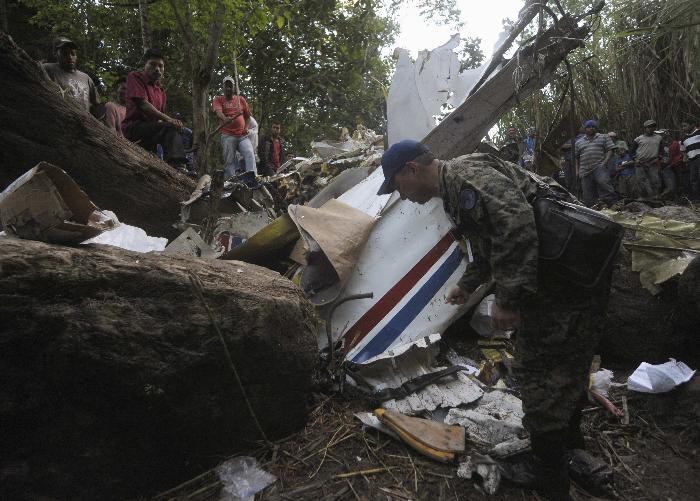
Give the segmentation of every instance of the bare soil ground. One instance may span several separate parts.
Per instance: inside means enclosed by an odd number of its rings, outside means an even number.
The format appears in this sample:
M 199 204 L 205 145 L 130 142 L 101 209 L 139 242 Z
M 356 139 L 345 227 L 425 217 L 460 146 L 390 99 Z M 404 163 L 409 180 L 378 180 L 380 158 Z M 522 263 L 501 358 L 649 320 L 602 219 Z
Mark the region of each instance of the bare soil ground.
M 455 464 L 443 464 L 424 458 L 402 444 L 372 429 L 364 430 L 362 424 L 352 415 L 356 412 L 372 410 L 365 402 L 345 400 L 339 397 L 319 394 L 310 420 L 303 431 L 271 446 L 262 446 L 253 452 L 263 468 L 277 476 L 279 480 L 256 496 L 255 500 L 476 500 L 487 499 L 520 500 L 541 499 L 534 493 L 503 485 L 497 496 L 487 496 L 478 490 L 472 481 L 457 478 Z M 668 395 L 652 396 L 630 393 L 623 389 L 612 390 L 611 398 L 621 407 L 623 395 L 627 400 L 629 424 L 592 405 L 584 410 L 584 428 L 588 450 L 609 463 L 615 472 L 613 491 L 607 499 L 636 500 L 694 500 L 700 496 L 700 475 L 697 457 L 700 446 L 700 425 L 694 404 L 700 395 L 700 385 L 692 381 L 689 385 Z M 209 496 L 218 489 L 218 483 L 210 477 L 210 490 L 202 489 L 193 497 L 185 493 L 188 487 L 166 494 L 162 499 L 217 499 Z M 574 484 L 571 494 L 575 500 L 599 499 Z M 630 371 L 618 370 L 618 380 L 624 380 Z

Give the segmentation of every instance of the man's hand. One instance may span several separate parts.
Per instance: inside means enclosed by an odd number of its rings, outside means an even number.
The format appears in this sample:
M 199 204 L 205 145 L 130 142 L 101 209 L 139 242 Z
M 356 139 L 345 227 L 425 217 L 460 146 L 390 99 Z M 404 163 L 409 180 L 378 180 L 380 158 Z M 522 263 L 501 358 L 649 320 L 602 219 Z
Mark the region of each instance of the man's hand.
M 506 309 L 498 305 L 499 304 L 494 301 L 491 312 L 491 327 L 502 331 L 518 329 L 521 323 L 521 316 L 519 310 L 512 310 Z
M 470 294 L 463 289 L 457 285 L 454 285 L 448 292 L 445 298 L 445 302 L 448 304 L 457 305 L 461 305 L 466 303 L 470 295 Z
M 183 125 L 181 121 L 177 119 L 171 118 L 170 117 L 169 123 L 170 123 L 176 127 L 179 132 L 182 129 Z

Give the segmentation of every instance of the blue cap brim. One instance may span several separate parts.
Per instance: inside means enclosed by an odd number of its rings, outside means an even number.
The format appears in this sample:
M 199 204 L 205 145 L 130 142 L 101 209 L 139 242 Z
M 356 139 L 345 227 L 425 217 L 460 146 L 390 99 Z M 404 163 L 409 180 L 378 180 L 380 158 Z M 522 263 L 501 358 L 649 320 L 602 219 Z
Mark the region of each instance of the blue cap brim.
M 391 183 L 391 181 L 385 179 L 377 193 L 378 197 L 380 195 L 390 194 L 394 192 L 395 190 Z

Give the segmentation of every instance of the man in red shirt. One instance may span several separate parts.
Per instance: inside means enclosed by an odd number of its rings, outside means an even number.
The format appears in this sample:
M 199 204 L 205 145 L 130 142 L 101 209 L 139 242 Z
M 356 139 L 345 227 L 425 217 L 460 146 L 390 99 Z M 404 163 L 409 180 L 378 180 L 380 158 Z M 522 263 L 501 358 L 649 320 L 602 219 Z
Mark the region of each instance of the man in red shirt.
M 243 157 L 246 171 L 251 171 L 257 174 L 254 149 L 248 134 L 246 123 L 251 116 L 251 112 L 248 104 L 242 96 L 234 95 L 234 80 L 229 76 L 223 78 L 224 94 L 214 98 L 212 107 L 220 121 L 221 141 L 225 167 L 225 177 L 232 177 L 239 169 L 237 151 L 241 153 Z
M 281 135 L 281 124 L 273 122 L 271 126 L 271 135 L 264 138 L 262 144 L 262 150 L 261 161 L 268 175 L 272 175 L 278 171 L 281 165 L 286 159 L 285 142 Z
M 133 71 L 128 74 L 126 89 L 126 116 L 122 124 L 122 130 L 125 137 L 132 141 L 138 142 L 144 148 L 155 153 L 158 143 L 162 146 L 164 153 L 164 159 L 173 166 L 180 168 L 186 163 L 184 148 L 180 131 L 182 127 L 181 121 L 171 117 L 165 113 L 166 107 L 166 94 L 161 86 L 161 82 L 164 72 L 164 59 L 161 53 L 154 49 L 148 49 L 143 56 L 144 66 L 144 71 Z

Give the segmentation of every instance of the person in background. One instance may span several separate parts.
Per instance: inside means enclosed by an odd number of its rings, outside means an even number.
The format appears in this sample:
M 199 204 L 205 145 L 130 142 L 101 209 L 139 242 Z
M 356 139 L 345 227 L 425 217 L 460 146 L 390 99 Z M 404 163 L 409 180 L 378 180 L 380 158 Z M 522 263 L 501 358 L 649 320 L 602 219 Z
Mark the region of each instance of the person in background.
M 661 136 L 655 133 L 655 129 L 657 125 L 656 121 L 652 120 L 648 120 L 643 123 L 645 133 L 635 138 L 635 158 L 636 168 L 644 173 L 649 182 L 651 192 L 644 196 L 653 198 L 659 195 L 661 183 L 660 178 L 660 159 L 663 149 Z
M 499 150 L 499 156 L 504 160 L 518 164 L 524 151 L 524 144 L 520 141 L 516 127 L 511 125 L 508 129 L 506 142 L 501 147 Z
M 699 119 L 694 127 L 686 122 L 684 130 L 686 133 L 682 141 L 683 150 L 687 158 L 687 164 L 689 185 L 688 198 L 694 202 L 700 201 L 700 121 Z
M 119 136 L 123 137 L 122 124 L 126 116 L 126 77 L 121 77 L 114 83 L 115 96 L 115 100 L 111 100 L 105 103 L 105 113 L 104 122 L 107 127 Z
M 261 161 L 268 175 L 275 174 L 285 160 L 285 141 L 281 135 L 281 124 L 273 122 L 271 126 L 271 135 L 264 137 L 261 144 L 262 152 L 261 156 Z
M 65 37 L 57 37 L 54 42 L 54 52 L 58 61 L 54 63 L 43 63 L 42 66 L 51 80 L 58 84 L 62 96 L 71 98 L 85 111 L 96 115 L 100 104 L 99 93 L 92 79 L 85 73 L 77 69 L 77 46 L 73 41 Z
M 523 141 L 523 147 L 522 152 L 520 158 L 520 165 L 524 168 L 529 171 L 534 171 L 534 163 L 536 139 L 536 130 L 533 126 L 528 129 L 528 135 Z
M 226 76 L 223 80 L 224 94 L 214 98 L 212 108 L 219 119 L 221 134 L 221 142 L 223 150 L 225 178 L 229 178 L 234 176 L 239 169 L 238 151 L 242 154 L 245 165 L 245 170 L 257 174 L 257 169 L 254 152 L 246 124 L 252 115 L 249 105 L 243 97 L 234 93 L 235 82 L 232 77 Z
M 615 161 L 614 166 L 618 187 L 618 192 L 623 198 L 627 198 L 633 196 L 633 187 L 631 184 L 632 179 L 635 170 L 634 166 L 634 162 L 628 152 L 628 144 L 624 141 L 617 141 L 615 146 L 617 155 Z
M 146 49 L 142 59 L 145 68 L 141 71 L 131 71 L 127 77 L 126 104 L 126 116 L 122 124 L 122 130 L 126 138 L 134 142 L 138 142 L 140 146 L 149 151 L 156 153 L 159 144 L 162 148 L 164 160 L 179 170 L 185 169 L 186 158 L 181 133 L 183 125 L 181 121 L 166 114 L 166 93 L 161 84 L 164 73 L 165 60 L 161 52 L 155 49 Z
M 615 166 L 617 154 L 617 149 L 614 149 L 612 155 L 609 160 L 607 164 L 607 168 L 609 176 L 614 187 L 614 179 L 616 175 Z M 614 145 L 618 142 L 617 133 L 613 131 L 609 131 L 608 134 Z
M 664 186 L 659 198 L 672 200 L 676 198 L 678 185 L 677 176 L 678 165 L 682 162 L 682 154 L 680 148 L 680 143 L 672 137 L 669 130 L 665 129 L 658 132 L 663 138 L 662 146 L 661 167 L 661 179 Z
M 581 182 L 584 204 L 589 208 L 599 200 L 609 206 L 615 202 L 616 198 L 607 169 L 608 161 L 611 157 L 615 146 L 608 135 L 597 132 L 598 125 L 595 120 L 588 120 L 584 123 L 585 129 L 585 135 L 575 143 L 576 173 Z

